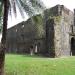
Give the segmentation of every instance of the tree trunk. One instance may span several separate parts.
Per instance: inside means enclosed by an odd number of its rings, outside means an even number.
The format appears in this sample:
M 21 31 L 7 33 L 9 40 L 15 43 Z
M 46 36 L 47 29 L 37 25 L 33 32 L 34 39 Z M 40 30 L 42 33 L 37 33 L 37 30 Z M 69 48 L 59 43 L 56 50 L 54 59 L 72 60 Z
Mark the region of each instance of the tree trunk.
M 4 10 L 3 21 L 3 25 L 2 38 L 1 42 L 0 55 L 0 75 L 4 75 L 4 66 L 5 56 L 6 44 L 6 36 L 7 26 L 8 14 L 8 0 L 3 0 L 4 2 Z

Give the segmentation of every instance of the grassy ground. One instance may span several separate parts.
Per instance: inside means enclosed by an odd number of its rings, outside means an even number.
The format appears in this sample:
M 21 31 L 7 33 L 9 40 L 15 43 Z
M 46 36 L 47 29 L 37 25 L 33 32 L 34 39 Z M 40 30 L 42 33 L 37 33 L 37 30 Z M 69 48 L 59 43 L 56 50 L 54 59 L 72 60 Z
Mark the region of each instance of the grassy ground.
M 40 57 L 42 58 L 38 57 L 33 57 L 22 55 L 12 55 L 8 54 L 10 55 L 6 55 L 5 67 L 6 75 L 75 75 L 75 57 L 71 57 L 61 58 L 44 58 Z

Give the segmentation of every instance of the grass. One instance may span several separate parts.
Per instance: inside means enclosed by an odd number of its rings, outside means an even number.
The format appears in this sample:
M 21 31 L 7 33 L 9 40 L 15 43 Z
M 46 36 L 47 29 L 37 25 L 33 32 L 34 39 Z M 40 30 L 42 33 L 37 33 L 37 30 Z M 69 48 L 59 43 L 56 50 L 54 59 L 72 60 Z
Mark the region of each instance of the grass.
M 75 57 L 71 57 L 61 58 L 50 58 L 36 57 L 38 56 L 34 57 L 33 57 L 25 55 L 19 55 L 7 54 L 6 56 L 5 65 L 5 69 L 6 75 L 75 75 Z

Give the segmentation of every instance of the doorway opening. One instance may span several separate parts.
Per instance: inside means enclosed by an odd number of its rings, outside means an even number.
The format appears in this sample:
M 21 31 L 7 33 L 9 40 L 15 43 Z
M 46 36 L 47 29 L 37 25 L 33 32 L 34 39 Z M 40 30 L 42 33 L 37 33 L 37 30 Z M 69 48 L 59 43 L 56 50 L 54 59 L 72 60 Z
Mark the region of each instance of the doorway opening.
M 73 36 L 71 39 L 71 52 L 72 56 L 75 56 L 75 38 Z

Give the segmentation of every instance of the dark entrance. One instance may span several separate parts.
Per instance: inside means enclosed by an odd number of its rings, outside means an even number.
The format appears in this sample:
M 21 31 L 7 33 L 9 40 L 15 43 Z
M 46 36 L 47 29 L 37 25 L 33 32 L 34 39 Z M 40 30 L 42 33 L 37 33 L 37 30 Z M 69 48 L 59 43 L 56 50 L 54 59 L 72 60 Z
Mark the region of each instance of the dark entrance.
M 48 21 L 47 19 L 46 26 L 46 43 L 47 47 L 46 45 L 47 49 L 48 53 L 49 53 L 50 57 L 55 57 L 55 53 L 54 44 L 54 19 L 49 19 Z
M 75 54 L 75 38 L 71 38 L 71 52 L 74 57 Z

